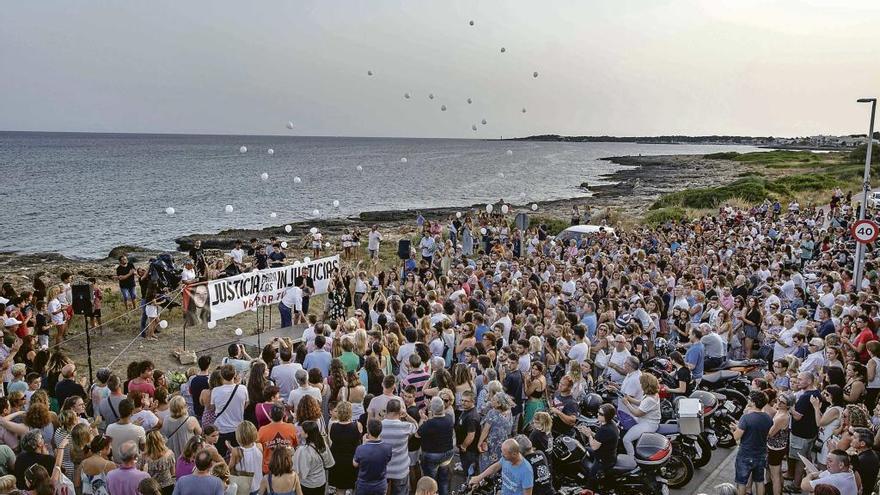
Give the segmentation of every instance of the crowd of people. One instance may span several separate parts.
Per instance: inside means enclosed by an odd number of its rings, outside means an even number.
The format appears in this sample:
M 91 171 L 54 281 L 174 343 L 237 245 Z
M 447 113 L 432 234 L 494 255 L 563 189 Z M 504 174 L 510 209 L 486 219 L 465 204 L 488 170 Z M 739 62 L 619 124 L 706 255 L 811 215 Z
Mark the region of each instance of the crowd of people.
M 151 361 L 130 362 L 125 373 L 100 368 L 91 387 L 71 359 L 47 343 L 49 327 L 69 309 L 69 275 L 47 290 L 17 293 L 13 285 L 3 286 L 5 329 L 0 358 L 4 395 L 0 400 L 0 476 L 1 493 L 156 494 L 251 493 L 319 495 L 332 491 L 368 495 L 449 494 L 455 476 L 477 483 L 499 473 L 501 494 L 549 495 L 555 492 L 551 451 L 555 437 L 573 433 L 583 399 L 599 386 L 618 391 L 620 400 L 599 407 L 600 428 L 587 434 L 595 461 L 589 468 L 590 480 L 605 476 L 620 452 L 631 453 L 640 434 L 656 431 L 661 420 L 659 392 L 686 396 L 700 386 L 703 375 L 734 358 L 766 359 L 767 369 L 752 381 L 748 405 L 733 434 L 739 441 L 735 479 L 739 493 L 790 492 L 869 494 L 876 484 L 880 443 L 880 341 L 880 274 L 870 245 L 863 280 L 852 280 L 852 238 L 848 230 L 857 212 L 836 194 L 831 207 L 787 208 L 768 202 L 746 209 L 726 207 L 698 219 L 614 232 L 607 230 L 558 244 L 543 225 L 522 232 L 502 213 L 451 216 L 445 229 L 428 221 L 409 258 L 385 270 L 375 258 L 382 235 L 372 228 L 367 259 L 346 264 L 334 277 L 322 311 L 301 302 L 307 279 L 296 285 L 298 303 L 280 309 L 284 323 L 302 318 L 307 326 L 301 339 L 276 338 L 252 357 L 242 345 L 232 343 L 222 361 L 203 354 L 177 389 Z M 676 387 L 664 387 L 640 366 L 659 351 L 661 341 L 680 347 L 670 355 Z M 122 258 L 116 275 L 124 297 L 135 309 L 138 271 Z M 264 261 L 265 246 L 257 242 L 234 256 L 235 269 L 246 272 Z M 214 276 L 203 253 L 193 251 L 187 280 Z

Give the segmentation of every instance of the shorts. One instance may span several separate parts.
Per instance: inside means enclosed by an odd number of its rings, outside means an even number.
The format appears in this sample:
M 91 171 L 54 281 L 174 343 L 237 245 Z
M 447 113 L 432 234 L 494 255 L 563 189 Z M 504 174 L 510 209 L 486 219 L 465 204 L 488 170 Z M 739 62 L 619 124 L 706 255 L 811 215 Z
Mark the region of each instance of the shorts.
M 124 287 L 120 287 L 121 292 L 123 301 L 134 301 L 137 299 L 136 295 L 136 291 L 134 287 L 130 288 Z
M 378 256 L 378 250 L 376 250 L 370 249 L 369 251 L 371 258 L 377 258 Z
M 97 309 L 93 309 L 90 315 L 91 317 L 96 318 L 101 318 L 101 309 L 99 308 Z
M 794 460 L 799 460 L 799 454 L 809 459 L 813 446 L 815 442 L 815 438 L 807 439 L 791 434 L 790 436 L 788 458 Z
M 767 466 L 767 458 L 757 458 L 750 456 L 743 456 L 737 455 L 735 462 L 735 481 L 737 485 L 747 485 L 750 480 L 755 483 L 765 483 L 765 470 Z
M 777 466 L 781 465 L 782 461 L 788 456 L 788 447 L 782 449 L 768 449 L 768 466 Z
M 743 332 L 745 337 L 753 340 L 758 338 L 759 334 L 759 330 L 756 326 L 750 325 L 743 325 Z
M 313 241 L 312 244 L 312 249 L 313 249 L 317 250 L 321 248 L 322 244 L 321 242 L 317 241 Z

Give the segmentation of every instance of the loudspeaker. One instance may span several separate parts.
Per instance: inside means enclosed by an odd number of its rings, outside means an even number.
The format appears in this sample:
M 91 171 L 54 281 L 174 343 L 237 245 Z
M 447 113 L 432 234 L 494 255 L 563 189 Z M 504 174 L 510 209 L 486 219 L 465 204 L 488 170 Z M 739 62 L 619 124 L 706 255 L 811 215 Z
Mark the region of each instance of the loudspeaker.
M 91 285 L 87 283 L 76 283 L 71 286 L 72 292 L 72 303 L 74 314 L 81 315 L 91 316 L 93 309 L 93 305 Z
M 411 241 L 408 239 L 400 239 L 398 245 L 398 256 L 401 260 L 405 260 L 409 258 L 410 254 L 411 245 Z

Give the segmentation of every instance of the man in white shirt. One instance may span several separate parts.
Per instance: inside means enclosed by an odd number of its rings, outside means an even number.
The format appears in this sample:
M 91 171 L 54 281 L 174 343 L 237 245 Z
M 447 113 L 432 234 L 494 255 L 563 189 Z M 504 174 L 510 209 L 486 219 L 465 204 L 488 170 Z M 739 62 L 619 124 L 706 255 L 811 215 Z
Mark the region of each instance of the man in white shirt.
M 368 248 L 371 258 L 376 259 L 378 255 L 380 244 L 381 239 L 382 241 L 382 236 L 378 229 L 378 225 L 373 225 L 368 235 Z
M 776 360 L 782 358 L 786 355 L 794 353 L 796 349 L 793 339 L 794 335 L 798 332 L 794 325 L 793 318 L 789 315 L 785 315 L 783 321 L 783 329 L 776 338 L 774 345 L 773 359 Z
M 841 495 L 859 495 L 859 488 L 852 470 L 850 458 L 846 451 L 840 450 L 834 450 L 828 455 L 827 462 L 827 470 L 819 472 L 809 473 L 803 478 L 800 488 L 803 492 L 809 493 L 813 493 L 817 485 L 830 485 L 836 488 Z M 872 487 L 867 487 L 866 493 L 874 488 Z
M 418 338 L 414 328 L 408 328 L 403 332 L 407 342 L 400 347 L 396 357 L 399 364 L 400 362 L 400 371 L 399 376 L 401 380 L 407 376 L 410 371 L 408 368 L 409 356 L 416 352 L 415 340 Z
M 808 349 L 810 353 L 799 367 L 799 372 L 810 372 L 816 374 L 820 372 L 825 364 L 824 340 L 817 337 L 815 337 L 810 340 Z
M 280 364 L 272 368 L 270 377 L 279 388 L 279 395 L 282 397 L 288 397 L 292 390 L 298 387 L 295 376 L 296 372 L 305 369 L 298 363 L 292 362 L 293 354 L 291 349 L 282 343 L 279 350 Z
M 618 410 L 625 412 L 629 410 L 621 403 L 627 401 L 634 405 L 638 405 L 641 401 L 644 395 L 640 382 L 641 373 L 639 369 L 639 362 L 636 357 L 631 356 L 626 359 L 624 366 L 626 373 L 619 390 L 621 394 L 617 404 Z
M 502 305 L 499 309 L 500 316 L 496 322 L 496 324 L 500 323 L 504 326 L 503 339 L 504 345 L 510 345 L 510 333 L 512 326 L 512 321 L 509 315 L 509 309 L 507 305 Z
M 245 252 L 242 246 L 242 241 L 235 241 L 235 249 L 231 250 L 229 254 L 232 259 L 232 262 L 238 267 L 239 271 L 243 271 L 244 267 L 244 260 Z
M 184 263 L 184 268 L 181 272 L 180 279 L 181 277 L 181 282 L 187 285 L 197 282 L 197 277 L 192 260 L 186 260 Z
M 422 258 L 430 263 L 432 259 L 436 246 L 435 240 L 432 235 L 425 233 L 422 238 L 419 245 L 421 252 Z
M 279 304 L 279 311 L 281 318 L 281 328 L 291 327 L 294 322 L 299 323 L 303 317 L 302 309 L 303 301 L 303 292 L 301 288 L 297 286 L 293 286 L 286 290 Z
M 132 400 L 126 398 L 121 401 L 118 408 L 119 418 L 116 422 L 107 426 L 106 433 L 112 440 L 113 461 L 117 463 L 122 463 L 122 445 L 126 442 L 133 441 L 140 445 L 144 445 L 146 440 L 144 427 L 131 423 L 131 416 L 135 408 Z
M 568 353 L 569 360 L 579 363 L 583 363 L 590 355 L 590 349 L 589 344 L 585 336 L 586 330 L 584 325 L 579 324 L 574 327 L 574 335 L 576 344 L 571 347 Z
M 310 395 L 320 403 L 322 399 L 321 391 L 317 388 L 311 386 L 308 382 L 308 374 L 303 368 L 295 372 L 296 387 L 290 392 L 287 403 L 290 410 L 295 410 L 299 402 L 303 396 Z
M 618 385 L 622 383 L 627 372 L 624 367 L 627 359 L 632 356 L 627 348 L 626 337 L 619 333 L 614 339 L 615 347 L 609 359 L 606 367 L 606 371 L 610 380 Z
M 242 344 L 230 344 L 228 348 L 228 357 L 223 358 L 222 364 L 228 364 L 233 366 L 238 374 L 242 376 L 248 372 L 252 358 L 248 354 Z
M 217 428 L 220 434 L 216 447 L 221 456 L 225 456 L 227 452 L 227 442 L 234 446 L 238 445 L 234 435 L 239 424 L 243 422 L 243 416 L 244 410 L 248 403 L 248 395 L 247 388 L 238 382 L 236 368 L 228 364 L 224 364 L 219 369 L 223 382 L 221 386 L 214 388 L 211 392 L 211 397 L 210 401 L 214 408 L 216 416 L 214 424 Z
M 826 283 L 821 286 L 822 295 L 819 298 L 819 303 L 816 310 L 814 314 L 814 319 L 819 321 L 819 310 L 824 307 L 830 310 L 833 305 L 834 305 L 835 297 L 829 284 Z

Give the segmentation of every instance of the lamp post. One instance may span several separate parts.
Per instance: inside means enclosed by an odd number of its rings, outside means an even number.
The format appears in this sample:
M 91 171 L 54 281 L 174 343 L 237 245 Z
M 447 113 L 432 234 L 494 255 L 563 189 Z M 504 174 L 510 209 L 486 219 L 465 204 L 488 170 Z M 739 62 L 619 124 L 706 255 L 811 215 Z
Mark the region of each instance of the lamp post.
M 871 109 L 869 129 L 867 136 L 867 145 L 863 187 L 863 191 L 859 216 L 859 220 L 865 219 L 868 203 L 868 199 L 870 172 L 871 159 L 873 143 L 873 136 L 874 122 L 877 100 L 876 98 L 862 98 L 857 100 L 858 103 L 871 103 Z M 853 273 L 853 279 L 856 285 L 855 290 L 857 292 L 861 290 L 863 275 L 864 258 L 866 245 L 860 242 L 856 242 L 856 249 Z

